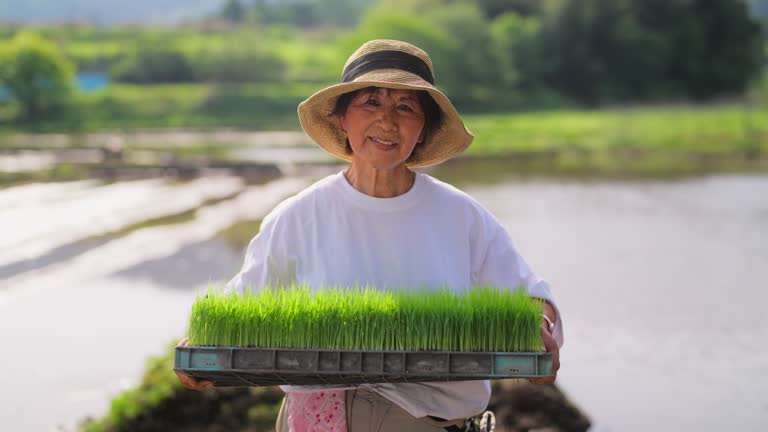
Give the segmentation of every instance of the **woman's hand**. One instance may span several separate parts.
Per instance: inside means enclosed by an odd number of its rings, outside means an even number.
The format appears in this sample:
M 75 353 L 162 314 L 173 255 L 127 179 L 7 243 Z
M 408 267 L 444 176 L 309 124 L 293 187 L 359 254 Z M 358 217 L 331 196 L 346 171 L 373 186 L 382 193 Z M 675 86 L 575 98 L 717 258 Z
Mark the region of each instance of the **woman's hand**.
M 199 390 L 197 391 L 208 389 L 214 387 L 214 383 L 210 381 L 205 380 L 203 381 L 199 381 L 190 376 L 186 374 L 181 372 L 175 371 L 182 385 L 186 388 L 192 390 Z M 181 340 L 177 346 L 182 347 L 188 345 L 188 338 L 185 338 Z
M 541 324 L 542 339 L 544 344 L 545 351 L 552 353 L 553 363 L 552 372 L 552 376 L 541 378 L 530 378 L 528 382 L 535 384 L 550 384 L 555 382 L 560 365 L 559 356 L 559 348 L 557 342 L 553 336 L 549 331 L 546 321 Z
M 555 327 L 552 323 L 556 322 L 558 317 L 557 311 L 551 303 L 545 299 L 541 299 L 543 311 L 542 309 L 543 320 L 540 325 L 544 350 L 552 354 L 553 364 L 551 372 L 551 376 L 542 378 L 532 378 L 528 381 L 534 384 L 550 384 L 555 382 L 560 365 L 559 356 L 559 347 L 555 338 L 551 333 Z

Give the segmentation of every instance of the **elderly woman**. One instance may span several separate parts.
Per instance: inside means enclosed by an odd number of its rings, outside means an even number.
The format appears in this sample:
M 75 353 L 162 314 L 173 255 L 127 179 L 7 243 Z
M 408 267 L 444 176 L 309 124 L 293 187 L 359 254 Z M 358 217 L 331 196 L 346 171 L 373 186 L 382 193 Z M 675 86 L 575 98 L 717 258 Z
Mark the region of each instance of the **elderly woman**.
M 463 152 L 474 139 L 448 98 L 434 86 L 433 66 L 428 54 L 411 44 L 390 40 L 376 40 L 365 43 L 346 62 L 341 83 L 321 90 L 299 105 L 299 118 L 306 133 L 327 152 L 350 163 L 343 171 L 325 178 L 277 206 L 264 220 L 259 233 L 250 243 L 242 270 L 228 286 L 241 291 L 246 287 L 298 283 L 315 287 L 369 285 L 382 289 L 447 287 L 461 291 L 480 285 L 514 288 L 524 286 L 532 296 L 545 300 L 542 332 L 545 348 L 554 354 L 554 373 L 559 367 L 559 347 L 562 343 L 562 325 L 547 283 L 536 276 L 516 250 L 507 232 L 489 212 L 463 192 L 413 169 L 437 165 Z M 282 387 L 287 393 L 277 424 L 277 431 L 429 431 L 464 430 L 465 419 L 482 413 L 488 403 L 491 389 L 488 381 L 379 384 L 348 388 Z M 205 388 L 210 384 L 181 379 L 189 388 Z

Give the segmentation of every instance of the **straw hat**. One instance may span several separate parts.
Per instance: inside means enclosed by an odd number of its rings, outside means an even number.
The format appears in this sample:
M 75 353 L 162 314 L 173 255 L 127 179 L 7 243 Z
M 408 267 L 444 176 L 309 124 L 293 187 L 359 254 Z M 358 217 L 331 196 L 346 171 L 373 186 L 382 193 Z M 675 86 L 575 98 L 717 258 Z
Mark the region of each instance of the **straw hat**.
M 414 159 L 408 161 L 407 166 L 414 168 L 427 167 L 436 165 L 462 153 L 472 143 L 473 135 L 465 126 L 458 113 L 448 98 L 434 86 L 434 74 L 432 62 L 427 53 L 415 46 L 408 43 L 394 40 L 372 40 L 364 44 L 350 56 L 344 67 L 341 83 L 322 89 L 298 105 L 299 120 L 303 129 L 315 142 L 332 155 L 347 161 L 351 161 L 351 155 L 346 153 L 346 135 L 341 129 L 336 118 L 331 115 L 339 95 L 372 86 L 399 89 L 424 90 L 430 94 L 442 111 L 442 123 L 439 129 L 430 135 Z

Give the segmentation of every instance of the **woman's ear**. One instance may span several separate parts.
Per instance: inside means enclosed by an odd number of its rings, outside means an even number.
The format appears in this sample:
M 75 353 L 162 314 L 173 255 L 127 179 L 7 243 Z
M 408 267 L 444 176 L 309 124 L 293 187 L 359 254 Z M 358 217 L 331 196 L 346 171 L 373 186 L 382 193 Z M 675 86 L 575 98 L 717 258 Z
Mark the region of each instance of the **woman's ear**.
M 426 127 L 423 127 L 421 131 L 417 140 L 417 144 L 421 144 L 424 142 L 426 135 Z
M 345 120 L 345 116 L 341 115 L 337 115 L 337 120 L 339 124 L 341 130 L 346 134 L 347 130 L 346 129 Z

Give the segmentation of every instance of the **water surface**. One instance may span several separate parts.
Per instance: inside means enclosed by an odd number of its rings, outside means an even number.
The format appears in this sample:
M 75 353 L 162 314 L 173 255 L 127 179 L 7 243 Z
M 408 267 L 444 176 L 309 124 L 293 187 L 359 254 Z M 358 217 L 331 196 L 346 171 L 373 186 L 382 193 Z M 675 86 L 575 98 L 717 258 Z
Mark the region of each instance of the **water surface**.
M 464 188 L 493 212 L 510 231 L 520 251 L 539 274 L 550 281 L 564 317 L 565 335 L 559 384 L 595 421 L 595 429 L 621 431 L 674 430 L 720 431 L 725 430 L 762 431 L 768 414 L 768 349 L 762 341 L 768 340 L 768 328 L 763 317 L 768 292 L 768 177 L 735 175 L 664 181 L 577 181 L 527 180 L 475 186 L 470 182 Z
M 492 211 L 508 229 L 521 253 L 539 274 L 550 281 L 565 321 L 565 340 L 559 384 L 594 421 L 597 431 L 698 430 L 761 430 L 768 415 L 768 349 L 762 342 L 768 339 L 762 310 L 768 299 L 768 176 L 724 175 L 672 180 L 590 180 L 523 178 L 497 172 L 488 177 L 457 172 L 450 178 Z M 0 337 L 9 349 L 0 359 L 4 389 L 0 413 L 0 430 L 47 431 L 105 411 L 112 395 L 139 382 L 146 356 L 162 353 L 168 344 L 183 334 L 186 316 L 196 290 L 233 276 L 243 261 L 242 240 L 233 248 L 217 234 L 240 221 L 257 220 L 281 199 L 306 186 L 306 180 L 290 178 L 258 187 L 223 181 L 212 190 L 209 183 L 194 182 L 172 185 L 154 180 L 103 185 L 92 182 L 29 185 L 0 189 L 0 219 L 5 220 L 3 260 L 9 266 L 23 257 L 4 252 L 28 244 L 19 250 L 37 257 L 100 233 L 137 223 L 143 213 L 154 215 L 191 208 L 229 188 L 242 191 L 234 197 L 198 209 L 190 218 L 173 225 L 139 227 L 120 236 L 84 246 L 57 259 L 41 260 L 32 271 L 6 273 L 0 280 Z M 87 226 L 67 227 L 79 221 L 90 221 Z

